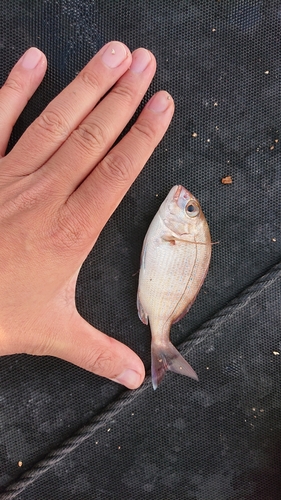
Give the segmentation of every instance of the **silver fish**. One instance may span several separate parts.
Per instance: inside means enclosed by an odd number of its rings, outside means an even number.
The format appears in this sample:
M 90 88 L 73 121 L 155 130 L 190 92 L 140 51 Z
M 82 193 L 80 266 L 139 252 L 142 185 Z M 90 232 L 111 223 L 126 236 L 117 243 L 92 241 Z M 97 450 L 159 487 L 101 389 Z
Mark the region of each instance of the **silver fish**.
M 139 317 L 144 324 L 149 323 L 152 335 L 151 356 L 151 371 L 153 388 L 156 389 L 163 378 L 166 371 L 169 370 L 198 380 L 196 373 L 169 340 L 169 335 L 172 324 L 180 320 L 188 311 L 192 305 L 204 281 L 208 270 L 211 254 L 211 237 L 207 223 L 199 203 L 193 195 L 183 187 L 179 185 L 173 187 L 159 209 L 151 223 L 144 240 L 141 258 L 137 304 Z

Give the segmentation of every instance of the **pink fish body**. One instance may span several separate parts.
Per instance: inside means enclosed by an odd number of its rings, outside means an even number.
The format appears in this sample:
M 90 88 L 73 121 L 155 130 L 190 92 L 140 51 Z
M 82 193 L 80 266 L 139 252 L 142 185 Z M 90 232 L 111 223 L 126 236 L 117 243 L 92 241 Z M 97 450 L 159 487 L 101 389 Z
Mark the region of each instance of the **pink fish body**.
M 208 270 L 211 254 L 211 240 L 209 228 L 199 203 L 193 195 L 183 187 L 179 185 L 173 187 L 159 209 L 151 223 L 144 240 L 142 251 L 137 303 L 139 316 L 143 323 L 150 325 L 152 337 L 151 354 L 151 371 L 153 388 L 156 389 L 164 376 L 166 369 L 198 380 L 196 373 L 169 340 L 171 326 L 185 315 L 192 305 L 202 285 Z

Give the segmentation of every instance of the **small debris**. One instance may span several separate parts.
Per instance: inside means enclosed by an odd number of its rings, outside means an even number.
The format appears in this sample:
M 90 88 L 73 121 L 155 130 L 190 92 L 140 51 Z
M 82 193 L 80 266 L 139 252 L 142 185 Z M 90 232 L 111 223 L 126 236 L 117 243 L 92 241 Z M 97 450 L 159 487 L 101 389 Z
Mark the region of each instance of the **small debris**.
M 196 138 L 198 135 L 196 132 L 193 132 L 192 135 L 192 137 Z
M 229 185 L 227 184 L 232 184 L 233 181 L 231 176 L 225 176 L 227 177 L 223 177 L 221 180 L 221 183 L 224 184 Z
M 267 69 L 264 73 L 264 74 L 268 75 L 269 73 L 269 71 Z
M 272 242 L 276 242 L 277 241 L 275 237 L 273 237 L 272 240 Z
M 273 355 L 276 355 L 274 356 L 280 355 L 280 352 L 277 351 L 273 351 Z
M 22 461 L 18 461 L 18 465 L 17 463 L 18 467 L 22 467 L 23 463 Z

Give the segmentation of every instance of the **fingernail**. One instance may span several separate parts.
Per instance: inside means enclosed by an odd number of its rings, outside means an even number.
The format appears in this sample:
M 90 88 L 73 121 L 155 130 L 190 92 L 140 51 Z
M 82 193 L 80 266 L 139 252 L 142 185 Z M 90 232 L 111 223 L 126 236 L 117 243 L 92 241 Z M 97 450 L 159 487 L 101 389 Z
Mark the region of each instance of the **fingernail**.
M 102 55 L 102 59 L 105 64 L 110 68 L 115 68 L 119 66 L 128 56 L 128 52 L 126 48 L 122 43 L 118 42 L 111 42 L 107 47 Z
M 139 73 L 143 72 L 150 62 L 151 60 L 151 56 L 148 50 L 141 48 L 140 48 L 133 53 L 132 58 L 132 63 L 130 69 L 132 71 L 135 73 Z
M 166 110 L 167 109 L 172 98 L 171 97 L 167 92 L 161 91 L 154 95 L 147 104 L 147 107 L 151 110 L 155 112 L 162 112 Z
M 34 47 L 32 47 L 26 51 L 19 61 L 23 68 L 28 69 L 34 69 L 37 65 L 41 59 L 42 55 L 41 51 Z
M 131 369 L 127 369 L 121 374 L 113 380 L 129 388 L 133 389 L 139 387 L 139 386 L 141 382 L 141 377 L 139 373 Z

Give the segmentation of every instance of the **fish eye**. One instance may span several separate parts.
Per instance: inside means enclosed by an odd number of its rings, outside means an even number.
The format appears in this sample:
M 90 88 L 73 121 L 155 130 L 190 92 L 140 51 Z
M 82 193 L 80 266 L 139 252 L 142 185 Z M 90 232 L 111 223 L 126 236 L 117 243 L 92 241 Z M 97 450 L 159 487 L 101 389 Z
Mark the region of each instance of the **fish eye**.
M 185 208 L 185 211 L 188 216 L 192 218 L 197 216 L 199 214 L 200 210 L 198 204 L 195 203 L 197 202 L 191 201 L 188 203 L 187 204 Z

